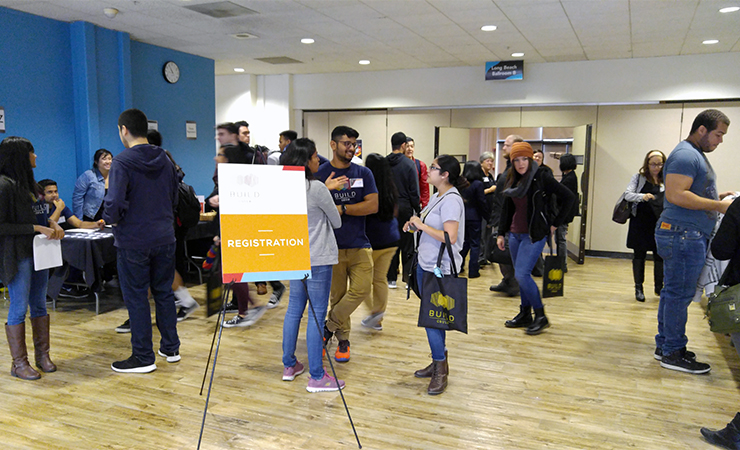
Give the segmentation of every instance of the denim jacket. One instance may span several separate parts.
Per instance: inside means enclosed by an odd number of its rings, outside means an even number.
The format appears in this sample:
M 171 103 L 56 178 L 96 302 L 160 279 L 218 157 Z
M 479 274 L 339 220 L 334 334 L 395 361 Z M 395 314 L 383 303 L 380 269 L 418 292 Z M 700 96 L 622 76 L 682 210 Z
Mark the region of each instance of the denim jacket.
M 100 208 L 105 196 L 105 181 L 103 175 L 96 169 L 91 169 L 84 172 L 76 181 L 73 196 L 73 212 L 75 216 L 82 220 L 85 215 L 93 219 Z

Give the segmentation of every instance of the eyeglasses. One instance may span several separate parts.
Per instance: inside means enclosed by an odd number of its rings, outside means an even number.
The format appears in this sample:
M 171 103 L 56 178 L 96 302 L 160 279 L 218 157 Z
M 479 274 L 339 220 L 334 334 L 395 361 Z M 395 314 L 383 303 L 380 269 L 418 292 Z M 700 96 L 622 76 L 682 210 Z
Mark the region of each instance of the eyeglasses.
M 357 143 L 356 142 L 348 141 L 336 141 L 335 139 L 335 143 L 336 142 L 343 145 L 344 147 L 349 148 L 355 148 L 357 147 Z
M 662 167 L 665 165 L 662 163 L 650 163 L 649 166 L 652 167 Z
M 441 167 L 433 165 L 430 165 L 429 168 L 430 172 L 432 170 L 437 170 L 437 171 L 441 170 Z
M 217 153 L 217 157 L 225 157 L 225 154 L 223 153 Z

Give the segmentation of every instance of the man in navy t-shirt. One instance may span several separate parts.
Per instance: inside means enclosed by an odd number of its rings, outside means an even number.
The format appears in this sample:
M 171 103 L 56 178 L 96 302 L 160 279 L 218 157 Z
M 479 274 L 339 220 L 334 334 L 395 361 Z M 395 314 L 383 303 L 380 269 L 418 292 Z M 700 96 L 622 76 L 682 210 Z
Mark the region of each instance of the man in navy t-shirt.
M 371 293 L 373 266 L 371 246 L 365 232 L 365 216 L 378 212 L 378 193 L 372 173 L 369 169 L 351 162 L 354 155 L 359 133 L 350 127 L 339 126 L 332 131 L 330 145 L 334 155 L 331 161 L 322 165 L 316 174 L 316 178 L 324 182 L 330 190 L 342 218 L 342 227 L 334 230 L 338 248 L 338 263 L 334 266 L 330 296 L 331 306 L 325 326 L 325 336 L 327 341 L 335 334 L 339 343 L 334 358 L 339 362 L 346 362 L 350 360 L 349 339 L 351 325 L 350 316 L 355 310 Z
M 664 368 L 695 374 L 710 372 L 709 364 L 698 362 L 695 353 L 686 350 L 688 340 L 685 334 L 688 307 L 695 293 L 697 282 L 705 262 L 709 240 L 717 219 L 717 213 L 725 213 L 731 202 L 719 201 L 733 192 L 718 194 L 714 171 L 705 154 L 714 151 L 722 141 L 730 123 L 726 115 L 717 110 L 705 110 L 695 118 L 689 136 L 673 150 L 664 165 L 665 192 L 664 209 L 657 223 L 655 234 L 658 254 L 663 258 L 665 278 L 658 310 L 658 331 L 654 356 Z
M 44 193 L 44 199 L 47 206 L 47 210 L 50 220 L 54 220 L 64 229 L 73 228 L 94 229 L 96 228 L 101 229 L 106 225 L 102 219 L 96 222 L 84 221 L 76 217 L 70 209 L 66 206 L 64 201 L 59 196 L 57 183 L 53 180 L 49 179 L 45 179 L 38 182 Z M 68 226 L 63 225 L 68 223 Z

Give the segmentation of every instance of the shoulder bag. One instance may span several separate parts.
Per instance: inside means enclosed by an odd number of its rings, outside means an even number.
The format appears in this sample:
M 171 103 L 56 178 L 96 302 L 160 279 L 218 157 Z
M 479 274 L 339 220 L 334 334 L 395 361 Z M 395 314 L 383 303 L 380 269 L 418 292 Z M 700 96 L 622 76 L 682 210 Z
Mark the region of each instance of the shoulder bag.
M 625 224 L 629 218 L 631 213 L 631 203 L 625 200 L 625 193 L 622 193 L 614 208 L 613 213 L 612 220 L 617 223 L 621 224 Z

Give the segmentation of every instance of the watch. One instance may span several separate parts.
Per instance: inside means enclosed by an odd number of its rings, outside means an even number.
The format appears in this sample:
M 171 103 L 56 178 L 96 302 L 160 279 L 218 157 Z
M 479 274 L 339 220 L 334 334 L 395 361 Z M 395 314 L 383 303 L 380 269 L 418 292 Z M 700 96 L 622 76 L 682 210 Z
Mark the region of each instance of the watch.
M 173 61 L 169 61 L 164 64 L 163 69 L 163 75 L 166 81 L 172 84 L 176 83 L 180 77 L 180 70 L 177 64 Z
M 346 205 L 344 204 L 341 205 L 342 215 L 345 215 L 347 210 Z

